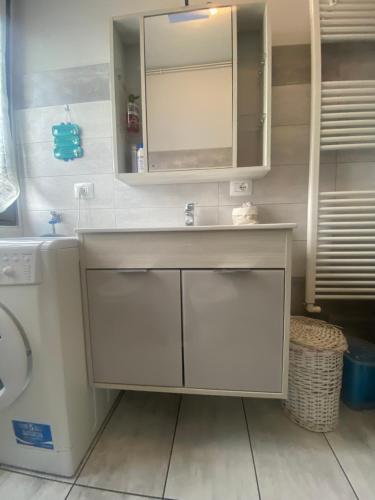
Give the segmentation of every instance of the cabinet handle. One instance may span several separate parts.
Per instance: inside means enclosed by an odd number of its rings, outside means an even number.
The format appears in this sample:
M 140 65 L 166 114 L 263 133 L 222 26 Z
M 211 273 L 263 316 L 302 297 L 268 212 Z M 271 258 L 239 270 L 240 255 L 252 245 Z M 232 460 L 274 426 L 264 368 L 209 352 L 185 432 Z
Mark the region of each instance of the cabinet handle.
M 226 274 L 243 273 L 248 273 L 253 271 L 253 269 L 242 269 L 228 268 L 224 268 L 222 269 L 215 269 L 214 271 L 221 274 Z
M 123 274 L 140 273 L 145 273 L 149 272 L 149 269 L 121 269 L 116 271 L 119 274 Z

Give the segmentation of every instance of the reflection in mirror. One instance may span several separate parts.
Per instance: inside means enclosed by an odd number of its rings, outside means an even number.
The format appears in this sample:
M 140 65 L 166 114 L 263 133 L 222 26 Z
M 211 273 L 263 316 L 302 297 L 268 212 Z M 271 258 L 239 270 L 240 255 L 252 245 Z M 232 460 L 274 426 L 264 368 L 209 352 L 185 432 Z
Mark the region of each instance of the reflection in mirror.
M 263 25 L 262 21 L 263 11 L 262 6 L 258 9 L 256 5 L 241 5 L 236 7 L 237 15 L 237 110 L 237 167 L 263 165 L 262 151 L 263 147 L 263 128 L 262 124 L 263 104 Z
M 145 38 L 145 75 L 147 118 L 148 171 L 195 169 L 213 167 L 229 167 L 233 165 L 232 131 L 233 113 L 232 34 L 232 9 L 228 7 L 214 9 L 208 9 L 148 17 L 144 18 Z
M 116 107 L 116 125 L 117 147 L 117 161 L 123 172 L 138 172 L 136 155 L 137 145 L 142 144 L 142 125 L 141 84 L 140 41 L 140 25 L 138 16 L 131 16 L 115 22 L 113 33 L 114 79 L 114 88 Z

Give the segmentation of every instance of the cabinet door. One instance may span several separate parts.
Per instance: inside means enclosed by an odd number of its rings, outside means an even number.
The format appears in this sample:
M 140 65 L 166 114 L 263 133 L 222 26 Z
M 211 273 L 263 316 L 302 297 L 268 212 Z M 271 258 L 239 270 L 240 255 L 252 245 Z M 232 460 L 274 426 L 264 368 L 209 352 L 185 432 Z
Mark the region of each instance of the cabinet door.
M 95 382 L 163 386 L 182 386 L 181 306 L 180 291 L 180 272 L 172 270 L 94 270 L 87 273 L 91 343 L 94 378 Z
M 282 389 L 284 297 L 284 270 L 190 270 L 182 272 L 185 385 L 192 388 L 219 389 L 280 393 Z

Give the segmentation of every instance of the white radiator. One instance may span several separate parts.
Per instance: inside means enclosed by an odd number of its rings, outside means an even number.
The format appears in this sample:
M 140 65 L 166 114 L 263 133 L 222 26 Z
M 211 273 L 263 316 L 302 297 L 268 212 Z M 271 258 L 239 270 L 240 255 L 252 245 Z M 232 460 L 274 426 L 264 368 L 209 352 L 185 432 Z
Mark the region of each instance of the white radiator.
M 321 150 L 355 149 L 375 148 L 375 80 L 367 80 L 365 81 L 334 81 L 322 83 L 321 114 Z
M 315 300 L 340 299 L 360 300 L 375 299 L 375 191 L 319 192 L 321 150 L 359 150 L 373 148 L 375 153 L 375 80 L 337 81 L 322 82 L 322 44 L 329 42 L 355 42 L 375 40 L 375 0 L 310 0 L 312 71 L 310 148 L 308 203 L 306 287 L 306 310 L 312 313 L 321 311 Z M 341 49 L 345 55 L 345 43 L 341 43 Z
M 321 39 L 326 42 L 368 40 L 375 40 L 375 0 L 320 0 L 320 15 Z
M 335 192 L 321 192 L 319 198 L 319 212 L 317 246 L 315 287 L 316 299 L 375 299 L 375 191 L 337 191 Z

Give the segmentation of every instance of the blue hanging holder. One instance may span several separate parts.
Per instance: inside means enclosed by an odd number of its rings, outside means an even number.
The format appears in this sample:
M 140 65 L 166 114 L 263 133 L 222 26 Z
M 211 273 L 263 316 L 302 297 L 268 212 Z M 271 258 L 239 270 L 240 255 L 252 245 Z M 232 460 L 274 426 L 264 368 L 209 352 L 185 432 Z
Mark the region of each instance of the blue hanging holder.
M 52 127 L 52 134 L 54 138 L 54 157 L 57 159 L 67 161 L 82 157 L 83 155 L 83 150 L 81 146 L 80 129 L 78 125 L 70 122 L 65 123 L 61 123 Z M 68 104 L 65 108 L 70 117 L 70 110 Z

